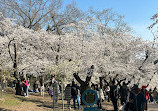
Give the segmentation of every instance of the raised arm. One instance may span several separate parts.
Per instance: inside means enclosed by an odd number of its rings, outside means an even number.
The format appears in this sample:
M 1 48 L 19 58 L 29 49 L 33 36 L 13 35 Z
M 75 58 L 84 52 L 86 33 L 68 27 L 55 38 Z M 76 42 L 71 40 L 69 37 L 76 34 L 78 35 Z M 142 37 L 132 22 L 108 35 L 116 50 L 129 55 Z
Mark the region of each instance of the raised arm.
M 125 83 L 125 85 L 127 85 L 132 81 L 127 81 L 129 82 Z
M 121 83 L 118 79 L 117 81 L 117 86 L 118 84 L 121 88 Z
M 149 84 L 149 82 L 147 85 L 148 88 Z
M 138 86 L 140 82 L 140 77 L 138 81 L 137 84 Z
M 109 86 L 109 84 L 104 78 L 104 82 Z
M 93 74 L 94 65 L 93 64 L 90 68 L 90 69 L 87 73 L 86 82 L 89 83 Z
M 126 79 L 118 80 L 116 81 L 118 82 L 117 85 L 121 86 L 121 82 L 127 79 L 125 78 Z

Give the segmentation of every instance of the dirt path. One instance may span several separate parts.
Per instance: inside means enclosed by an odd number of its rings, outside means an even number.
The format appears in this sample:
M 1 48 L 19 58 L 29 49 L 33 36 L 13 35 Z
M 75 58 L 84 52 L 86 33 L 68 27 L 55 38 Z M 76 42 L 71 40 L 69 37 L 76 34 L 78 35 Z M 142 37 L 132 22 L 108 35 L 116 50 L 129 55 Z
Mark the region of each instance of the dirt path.
M 152 104 L 148 104 L 148 111 L 158 111 L 158 104 L 156 104 L 150 103 Z

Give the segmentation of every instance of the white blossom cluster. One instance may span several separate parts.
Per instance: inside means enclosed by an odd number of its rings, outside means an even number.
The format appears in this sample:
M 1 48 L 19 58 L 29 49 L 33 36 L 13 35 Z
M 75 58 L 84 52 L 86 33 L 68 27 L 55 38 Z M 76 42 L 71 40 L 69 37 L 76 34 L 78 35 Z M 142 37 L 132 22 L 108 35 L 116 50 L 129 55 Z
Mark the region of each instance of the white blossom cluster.
M 52 72 L 61 77 L 65 78 L 65 80 L 69 80 L 73 78 L 73 73 L 78 71 L 82 79 L 86 77 L 87 69 L 92 65 L 95 67 L 93 76 L 92 81 L 97 81 L 99 76 L 104 76 L 110 74 L 109 76 L 114 76 L 115 74 L 119 74 L 119 78 L 127 78 L 131 81 L 133 74 L 135 77 L 135 83 L 141 77 L 141 84 L 147 84 L 152 77 L 150 87 L 155 87 L 157 83 L 156 76 L 157 75 L 153 73 L 157 71 L 157 66 L 152 63 L 158 57 L 156 51 L 152 47 L 152 42 L 144 41 L 142 39 L 133 37 L 133 36 L 125 32 L 115 34 L 106 34 L 102 35 L 97 31 L 99 24 L 95 24 L 95 22 L 90 23 L 85 21 L 81 21 L 76 24 L 71 24 L 66 26 L 65 33 L 64 35 L 57 35 L 49 33 L 43 30 L 34 31 L 15 24 L 13 23 L 11 19 L 6 19 L 1 14 L 0 19 L 0 68 L 13 68 L 13 62 L 11 59 L 10 54 L 13 58 L 14 54 L 14 49 L 13 44 L 15 43 L 17 47 L 17 56 L 18 71 L 21 72 L 24 70 L 28 73 L 38 76 Z M 149 55 L 148 60 L 144 61 L 146 57 L 146 52 L 148 49 Z M 55 63 L 57 54 L 59 56 L 58 65 Z M 9 50 L 8 46 L 10 42 L 10 53 L 9 55 Z M 138 68 L 141 66 L 141 69 Z

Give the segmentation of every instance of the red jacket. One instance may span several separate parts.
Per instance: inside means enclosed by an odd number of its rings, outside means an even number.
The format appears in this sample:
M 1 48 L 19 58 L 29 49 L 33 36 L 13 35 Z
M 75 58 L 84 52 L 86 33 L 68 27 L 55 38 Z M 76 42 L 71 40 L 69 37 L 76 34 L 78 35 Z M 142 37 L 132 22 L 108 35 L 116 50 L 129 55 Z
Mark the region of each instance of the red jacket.
M 142 89 L 141 90 L 144 95 L 145 97 L 146 95 L 146 100 L 149 100 L 150 99 L 149 92 L 146 90 L 147 86 L 142 86 Z

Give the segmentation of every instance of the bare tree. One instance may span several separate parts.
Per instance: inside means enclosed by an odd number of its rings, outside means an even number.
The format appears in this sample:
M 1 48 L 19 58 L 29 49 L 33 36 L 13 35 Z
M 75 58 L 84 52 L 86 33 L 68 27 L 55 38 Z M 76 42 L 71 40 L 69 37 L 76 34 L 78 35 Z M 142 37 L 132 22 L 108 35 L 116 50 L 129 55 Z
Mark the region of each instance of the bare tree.
M 50 15 L 51 19 L 50 17 L 49 22 L 50 22 L 47 28 L 47 32 L 48 31 L 55 34 L 60 35 L 64 34 L 65 30 L 64 30 L 66 25 L 73 23 L 76 23 L 82 19 L 83 16 L 84 18 L 84 12 L 83 12 L 79 9 L 77 7 L 74 1 L 72 4 L 68 4 L 62 13 L 56 12 L 51 12 Z M 56 65 L 58 65 L 59 59 L 60 59 L 59 54 L 57 54 L 56 57 Z M 60 51 L 60 44 L 61 43 L 57 44 L 57 50 L 56 48 L 57 53 L 61 52 Z M 58 39 L 61 41 L 61 38 Z
M 88 16 L 93 17 L 97 19 L 96 21 L 100 23 L 101 24 L 98 28 L 98 33 L 99 31 L 101 35 L 104 35 L 106 33 L 110 34 L 114 35 L 112 34 L 117 34 L 123 32 L 127 32 L 131 31 L 131 28 L 128 26 L 127 25 L 124 21 L 123 18 L 125 17 L 113 12 L 112 9 L 104 9 L 101 11 L 93 10 L 95 9 L 91 8 L 90 7 Z
M 48 16 L 51 12 L 56 11 L 61 8 L 62 2 L 62 0 L 20 0 L 22 1 L 16 0 L 1 0 L 0 3 L 2 5 L 0 5 L 2 13 L 7 17 L 11 17 L 15 19 L 17 19 L 16 22 L 21 25 L 27 28 L 33 29 L 36 30 L 42 27 L 48 20 Z
M 51 12 L 50 15 L 51 18 L 49 20 L 49 24 L 47 28 L 47 31 L 50 31 L 56 33 L 58 35 L 64 34 L 65 30 L 65 26 L 72 23 L 76 23 L 83 19 L 85 16 L 84 17 L 84 12 L 77 7 L 75 2 L 70 3 L 72 4 L 67 4 L 65 8 L 62 12 Z

